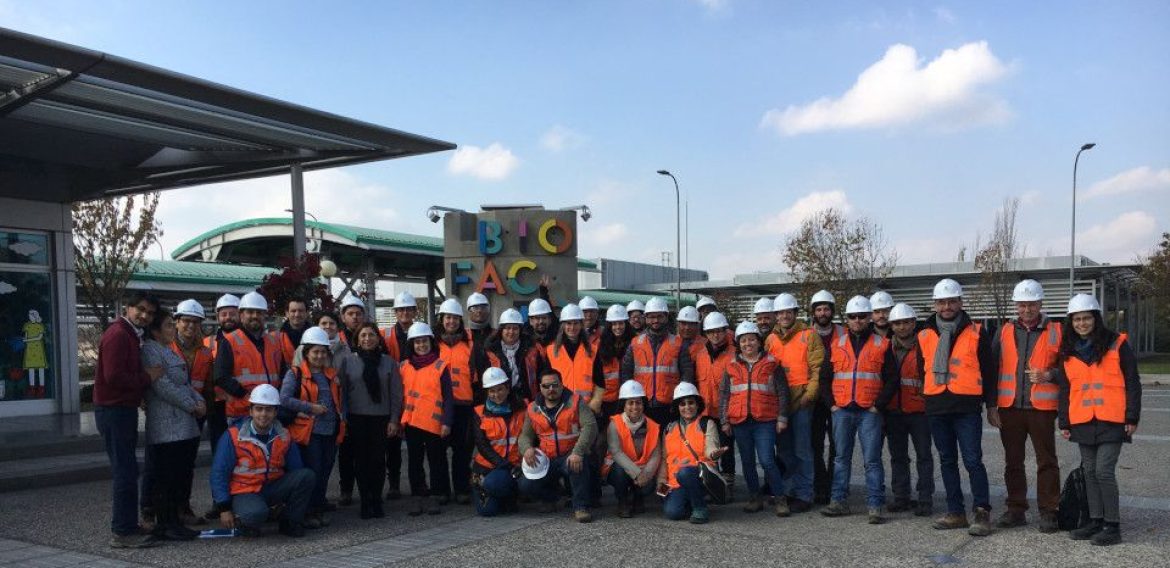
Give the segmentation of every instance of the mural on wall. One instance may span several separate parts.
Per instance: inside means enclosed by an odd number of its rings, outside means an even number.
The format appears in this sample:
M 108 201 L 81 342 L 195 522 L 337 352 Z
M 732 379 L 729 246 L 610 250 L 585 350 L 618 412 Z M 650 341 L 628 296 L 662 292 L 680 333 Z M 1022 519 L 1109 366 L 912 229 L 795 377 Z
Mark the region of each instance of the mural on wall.
M 52 287 L 48 264 L 48 241 L 45 235 L 0 231 L 0 264 L 14 265 L 35 269 L 40 265 L 46 270 L 32 272 L 0 269 L 0 401 L 47 399 L 54 397 L 54 371 L 51 358 L 53 335 L 52 322 Z

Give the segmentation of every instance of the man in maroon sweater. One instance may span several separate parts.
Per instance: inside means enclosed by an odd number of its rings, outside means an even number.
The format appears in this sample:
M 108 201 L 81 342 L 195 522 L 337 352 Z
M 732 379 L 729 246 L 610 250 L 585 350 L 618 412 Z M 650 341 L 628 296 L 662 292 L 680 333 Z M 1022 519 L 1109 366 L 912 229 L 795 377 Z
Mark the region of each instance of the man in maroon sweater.
M 139 290 L 129 299 L 124 316 L 116 320 L 105 330 L 100 341 L 93 393 L 96 425 L 103 438 L 113 474 L 112 519 L 111 528 L 114 535 L 109 545 L 116 548 L 143 548 L 155 544 L 152 536 L 140 534 L 138 519 L 137 486 L 139 473 L 136 452 L 138 429 L 138 409 L 142 402 L 144 393 L 165 372 L 162 367 L 143 368 L 140 353 L 143 331 L 152 321 L 159 306 L 159 299 Z

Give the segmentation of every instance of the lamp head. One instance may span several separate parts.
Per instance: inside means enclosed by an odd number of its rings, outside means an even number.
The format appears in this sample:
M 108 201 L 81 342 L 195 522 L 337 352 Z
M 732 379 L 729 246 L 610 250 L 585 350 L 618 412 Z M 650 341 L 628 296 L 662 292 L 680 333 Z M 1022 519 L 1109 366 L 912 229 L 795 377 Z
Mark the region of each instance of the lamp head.
M 667 176 L 671 175 L 669 171 L 664 169 L 662 170 L 658 170 L 657 173 L 661 175 L 667 175 Z
M 1081 150 L 1083 151 L 1091 149 L 1097 144 L 1093 143 L 1087 143 L 1083 145 L 1082 144 Z

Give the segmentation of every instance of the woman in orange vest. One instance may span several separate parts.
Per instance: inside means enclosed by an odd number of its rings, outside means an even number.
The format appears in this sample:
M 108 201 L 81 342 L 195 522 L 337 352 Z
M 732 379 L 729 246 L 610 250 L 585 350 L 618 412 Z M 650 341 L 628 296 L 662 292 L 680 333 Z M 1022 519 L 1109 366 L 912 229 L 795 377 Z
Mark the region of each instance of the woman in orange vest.
M 644 512 L 644 498 L 653 491 L 661 458 L 659 425 L 644 414 L 646 395 L 640 383 L 629 381 L 622 385 L 619 397 L 624 406 L 624 411 L 610 421 L 607 434 L 608 448 L 600 474 L 614 487 L 615 496 L 618 500 L 617 515 L 623 519 Z
M 499 316 L 496 328 L 475 353 L 476 369 L 482 375 L 489 367 L 495 367 L 504 371 L 510 377 L 510 389 L 514 396 L 523 401 L 533 401 L 538 391 L 536 385 L 538 370 L 546 364 L 544 360 L 544 349 L 535 343 L 534 339 L 523 332 L 524 323 L 520 311 L 513 309 L 506 309 Z
M 703 524 L 709 520 L 705 491 L 699 479 L 699 463 L 713 464 L 727 451 L 728 447 L 719 445 L 719 424 L 714 420 L 703 416 L 704 402 L 693 384 L 685 382 L 674 388 L 673 397 L 674 406 L 672 412 L 679 417 L 664 428 L 662 444 L 663 458 L 658 473 L 658 494 L 664 497 L 664 515 L 671 520 L 680 520 L 690 515 L 690 523 Z
M 439 311 L 442 328 L 438 340 L 438 356 L 445 364 L 449 374 L 452 391 L 453 410 L 452 435 L 446 439 L 451 451 L 451 461 L 450 474 L 456 502 L 462 504 L 470 503 L 470 470 L 472 446 L 470 425 L 474 414 L 474 402 L 482 399 L 482 390 L 479 386 L 473 359 L 475 344 L 471 332 L 465 326 L 462 305 L 455 298 L 449 298 L 440 305 Z M 438 495 L 439 505 L 446 505 L 450 500 L 450 495 Z
M 407 331 L 413 354 L 400 365 L 404 395 L 404 407 L 401 419 L 408 450 L 408 474 L 412 493 L 417 505 L 407 513 L 412 516 L 423 514 L 438 514 L 443 512 L 431 503 L 429 496 L 439 496 L 443 503 L 449 502 L 450 482 L 446 439 L 451 435 L 455 409 L 451 378 L 447 362 L 441 359 L 431 327 L 427 323 L 415 322 Z M 423 462 L 425 457 L 430 477 L 429 491 Z
M 622 360 L 634 336 L 632 329 L 628 323 L 628 316 L 625 306 L 616 303 L 607 309 L 605 321 L 598 343 L 596 360 L 600 363 L 604 386 L 604 393 L 602 397 L 602 415 L 611 417 L 622 412 L 624 408 L 619 398 L 619 391 L 621 384 L 621 368 Z
M 502 512 L 516 512 L 517 478 L 519 474 L 520 456 L 518 442 L 526 417 L 526 407 L 524 402 L 512 393 L 510 377 L 499 367 L 489 367 L 481 374 L 486 396 L 485 403 L 475 408 L 476 415 L 473 420 L 473 429 L 476 452 L 472 467 L 474 488 L 476 492 L 475 506 L 478 514 L 487 517 L 495 516 Z
M 712 403 L 705 409 L 704 415 L 717 419 L 720 415 L 720 388 L 727 365 L 735 357 L 734 335 L 725 316 L 721 313 L 712 311 L 703 319 L 703 331 L 706 341 L 699 344 L 700 348 L 694 357 L 696 384 L 701 396 Z M 720 469 L 729 486 L 734 484 L 736 474 L 734 449 L 729 449 L 720 459 Z M 729 448 L 733 448 L 734 437 L 725 433 L 720 429 L 720 443 Z
M 1093 545 L 1111 545 L 1120 543 L 1119 490 L 1116 479 L 1116 466 L 1123 443 L 1131 442 L 1140 419 L 1142 389 L 1135 356 L 1124 334 L 1119 334 L 1105 327 L 1100 306 L 1092 295 L 1078 294 L 1068 301 L 1068 320 L 1072 327 L 1063 334 L 1055 380 L 1059 387 L 1058 425 L 1064 438 L 1079 444 L 1091 522 L 1070 532 L 1072 540 L 1090 540 Z
M 596 415 L 600 415 L 605 388 L 603 375 L 600 362 L 596 360 L 596 352 L 593 345 L 583 333 L 583 312 L 576 304 L 568 304 L 561 310 L 560 317 L 561 327 L 553 343 L 546 350 L 549 366 L 559 372 L 564 380 L 564 387 L 584 401 Z
M 305 465 L 315 473 L 316 483 L 309 505 L 310 509 L 303 523 L 305 528 L 314 529 L 329 525 L 329 521 L 325 515 L 327 485 L 336 460 L 337 446 L 345 437 L 345 412 L 340 394 L 340 382 L 333 367 L 328 334 L 322 328 L 314 327 L 303 332 L 301 341 L 303 360 L 299 366 L 288 371 L 281 385 L 281 406 L 297 415 L 288 429 L 293 440 L 299 447 Z

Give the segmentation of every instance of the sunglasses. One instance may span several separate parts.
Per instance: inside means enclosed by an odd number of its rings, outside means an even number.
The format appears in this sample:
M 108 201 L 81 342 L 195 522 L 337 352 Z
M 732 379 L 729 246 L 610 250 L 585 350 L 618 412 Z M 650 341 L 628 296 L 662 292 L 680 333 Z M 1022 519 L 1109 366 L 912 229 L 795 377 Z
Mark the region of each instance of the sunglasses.
M 552 383 L 550 384 L 541 384 L 540 387 L 542 389 L 552 389 L 561 387 L 561 383 Z
M 846 316 L 850 320 L 861 320 L 869 318 L 869 314 L 850 314 Z

